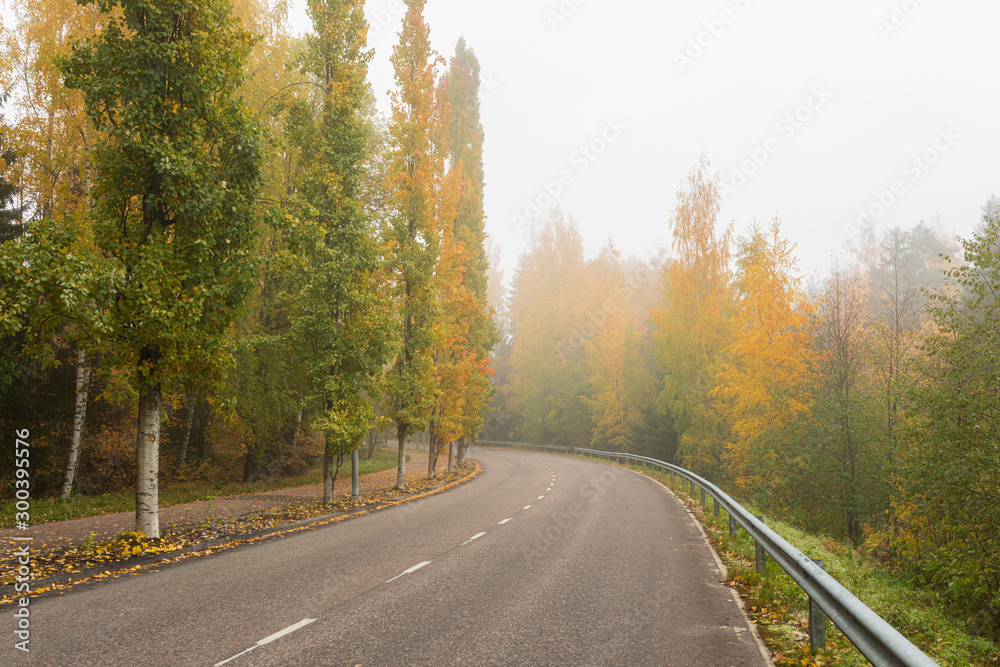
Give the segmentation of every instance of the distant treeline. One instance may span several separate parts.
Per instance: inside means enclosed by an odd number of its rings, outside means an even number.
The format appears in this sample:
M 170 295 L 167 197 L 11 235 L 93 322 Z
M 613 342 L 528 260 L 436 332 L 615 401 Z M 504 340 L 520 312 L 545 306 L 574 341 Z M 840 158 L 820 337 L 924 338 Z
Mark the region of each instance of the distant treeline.
M 521 260 L 498 320 L 506 330 L 505 344 L 497 349 L 498 412 L 488 423 L 491 436 L 632 452 L 673 461 L 713 480 L 763 511 L 789 519 L 807 529 L 846 540 L 869 555 L 905 569 L 966 613 L 974 629 L 995 638 L 1000 632 L 1000 272 L 1000 200 L 990 199 L 974 237 L 959 243 L 923 221 L 910 230 L 863 231 L 822 281 L 805 282 L 797 269 L 794 246 L 782 234 L 779 221 L 753 225 L 741 236 L 718 223 L 719 183 L 704 157 L 681 187 L 672 221 L 673 253 L 648 262 L 623 259 L 611 243 L 588 261 L 576 225 L 557 210 L 538 230 Z

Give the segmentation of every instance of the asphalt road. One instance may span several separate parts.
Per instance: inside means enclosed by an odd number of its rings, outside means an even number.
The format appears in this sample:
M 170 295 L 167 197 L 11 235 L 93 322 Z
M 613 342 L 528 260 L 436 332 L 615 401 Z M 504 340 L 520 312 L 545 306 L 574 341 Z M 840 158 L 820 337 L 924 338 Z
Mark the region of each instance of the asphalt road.
M 721 585 L 717 562 L 695 523 L 668 491 L 647 477 L 601 464 L 551 455 L 479 449 L 472 454 L 486 467 L 479 479 L 451 491 L 388 510 L 203 559 L 181 562 L 141 576 L 110 580 L 32 602 L 30 655 L 15 650 L 11 607 L 0 614 L 7 645 L 0 650 L 3 665 L 311 665 L 633 665 L 762 666 L 767 664 L 731 591 Z

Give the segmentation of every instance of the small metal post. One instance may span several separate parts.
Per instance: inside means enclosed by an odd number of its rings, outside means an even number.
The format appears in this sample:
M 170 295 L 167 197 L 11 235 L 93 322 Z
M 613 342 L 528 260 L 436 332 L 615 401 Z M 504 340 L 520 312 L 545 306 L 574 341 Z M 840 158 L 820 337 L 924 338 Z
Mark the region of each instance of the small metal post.
M 763 546 L 759 541 L 755 540 L 756 571 L 762 575 L 766 575 L 767 555 Z M 763 516 L 757 516 L 756 519 L 763 521 Z
M 729 532 L 731 536 L 736 536 L 739 527 L 734 517 L 731 512 L 729 515 Z
M 693 480 L 689 480 L 689 485 L 690 495 L 694 496 L 695 490 L 695 484 Z
M 359 453 L 357 449 L 354 449 L 352 453 L 352 501 L 357 501 L 361 500 L 359 485 Z
M 826 615 L 819 605 L 810 597 L 809 604 L 810 649 L 814 653 L 826 646 Z M 813 559 L 813 562 L 822 569 L 824 568 L 824 563 L 823 559 Z
M 720 517 L 720 506 L 718 498 L 714 497 L 713 496 L 713 500 L 714 514 L 716 518 Z
M 700 492 L 701 504 L 703 507 L 707 509 L 706 498 L 706 493 L 704 488 L 700 488 Z

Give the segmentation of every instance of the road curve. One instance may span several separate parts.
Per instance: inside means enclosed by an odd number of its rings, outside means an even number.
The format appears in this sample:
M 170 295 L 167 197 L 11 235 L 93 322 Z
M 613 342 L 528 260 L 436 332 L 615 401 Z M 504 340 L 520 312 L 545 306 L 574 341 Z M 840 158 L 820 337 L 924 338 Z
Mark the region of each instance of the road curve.
M 598 463 L 531 452 L 476 450 L 486 471 L 476 480 L 449 492 L 355 519 L 201 559 L 182 562 L 138 577 L 111 580 L 32 602 L 30 655 L 14 650 L 12 638 L 2 650 L 4 665 L 337 665 L 631 665 L 763 666 L 767 664 L 731 591 L 721 585 L 717 562 L 694 521 L 664 488 L 644 476 Z M 4 609 L 2 625 L 13 629 L 12 609 Z

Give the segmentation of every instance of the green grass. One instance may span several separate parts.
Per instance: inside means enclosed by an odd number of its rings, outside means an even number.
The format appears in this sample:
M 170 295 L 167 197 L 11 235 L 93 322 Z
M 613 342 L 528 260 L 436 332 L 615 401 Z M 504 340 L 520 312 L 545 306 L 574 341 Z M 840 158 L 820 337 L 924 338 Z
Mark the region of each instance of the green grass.
M 211 500 L 244 494 L 318 484 L 322 482 L 322 469 L 313 469 L 302 475 L 248 483 L 215 484 L 206 482 L 180 484 L 159 490 L 159 506 L 164 507 L 204 500 Z M 31 498 L 31 524 L 36 524 L 125 512 L 132 512 L 135 508 L 135 491 L 130 489 L 112 493 L 90 496 L 75 495 L 66 500 L 55 498 Z M 375 452 L 371 460 L 360 460 L 359 471 L 361 475 L 387 470 L 397 466 L 397 452 L 384 450 Z M 15 524 L 15 500 L 8 500 L 0 503 L 0 528 L 13 528 Z M 349 457 L 339 469 L 338 480 L 352 473 Z
M 996 644 L 967 632 L 962 621 L 948 610 L 932 591 L 914 587 L 904 574 L 865 558 L 852 548 L 827 538 L 806 533 L 788 524 L 765 517 L 765 523 L 808 557 L 824 559 L 824 569 L 853 594 L 943 667 L 999 665 L 1000 649 Z M 729 536 L 727 513 L 723 511 L 715 518 L 709 496 L 707 508 L 699 508 L 700 494 L 690 495 L 686 484 L 670 483 L 668 476 L 652 475 L 668 485 L 695 510 L 721 558 L 729 569 L 729 581 L 735 581 L 770 650 L 778 657 L 778 665 L 828 665 L 861 666 L 870 664 L 829 621 L 827 627 L 827 649 L 814 656 L 808 652 L 808 598 L 793 580 L 769 559 L 765 578 L 756 572 L 754 542 L 745 531 L 739 530 L 736 536 Z

